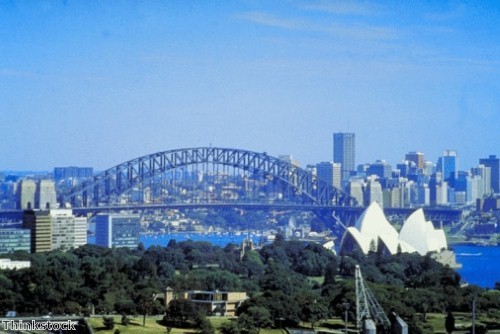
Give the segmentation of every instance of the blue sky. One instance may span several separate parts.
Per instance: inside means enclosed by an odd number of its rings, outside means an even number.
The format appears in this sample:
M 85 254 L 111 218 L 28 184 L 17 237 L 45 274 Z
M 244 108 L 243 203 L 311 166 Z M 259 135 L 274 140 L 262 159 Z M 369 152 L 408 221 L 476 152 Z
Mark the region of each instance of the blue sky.
M 275 155 L 292 154 L 302 165 L 332 160 L 332 132 L 356 132 L 356 164 L 384 159 L 395 165 L 409 151 L 421 150 L 427 159 L 435 162 L 444 149 L 458 150 L 460 169 L 467 169 L 489 154 L 500 154 L 500 2 L 496 1 L 190 1 L 16 1 L 0 0 L 0 170 L 51 170 L 56 166 L 90 166 L 102 170 L 133 158 L 163 150 L 208 145 L 247 149 Z

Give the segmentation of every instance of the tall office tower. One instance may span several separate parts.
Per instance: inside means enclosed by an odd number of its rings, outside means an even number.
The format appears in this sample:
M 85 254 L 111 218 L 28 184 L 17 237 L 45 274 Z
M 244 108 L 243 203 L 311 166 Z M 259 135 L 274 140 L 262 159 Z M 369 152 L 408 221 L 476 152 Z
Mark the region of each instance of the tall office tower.
M 491 185 L 492 185 L 492 181 L 491 180 L 492 176 L 491 171 L 491 167 L 488 167 L 481 164 L 479 164 L 477 168 L 472 168 L 471 172 L 474 177 L 482 180 L 482 184 L 481 188 L 484 195 L 490 195 L 493 193 Z
M 456 150 L 443 150 L 443 156 L 439 157 L 437 165 L 437 171 L 441 173 L 444 181 L 448 182 L 451 187 L 454 187 L 454 183 L 457 177 L 458 163 L 458 159 Z
M 117 248 L 122 247 L 134 248 L 138 246 L 139 242 L 140 222 L 140 216 L 136 214 L 98 214 L 96 217 L 96 244 L 101 246 L 110 248 L 115 247 Z
M 367 176 L 374 175 L 376 175 L 381 178 L 391 178 L 392 174 L 392 166 L 385 161 L 383 160 L 378 160 L 374 163 L 369 165 L 369 166 L 367 170 Z
M 49 210 L 25 210 L 23 217 L 23 227 L 31 231 L 31 253 L 49 251 L 58 249 L 63 250 L 67 250 L 81 246 L 87 243 L 86 233 L 87 231 L 87 218 L 78 218 L 74 216 L 71 209 L 53 209 Z
M 18 190 L 18 208 L 23 210 L 35 208 L 35 196 L 37 187 L 35 181 L 27 179 L 28 180 L 23 180 L 19 183 Z
M 350 196 L 354 198 L 355 198 L 359 205 L 364 204 L 364 200 L 363 187 L 362 181 L 356 180 L 349 180 L 346 186 L 346 193 Z
M 341 164 L 342 174 L 342 185 L 346 184 L 349 179 L 351 171 L 355 171 L 355 133 L 333 133 L 333 162 Z
M 487 167 L 491 167 L 491 188 L 492 192 L 496 193 L 500 193 L 500 159 L 495 156 L 497 155 L 489 155 L 489 157 L 487 158 L 483 158 L 479 160 L 479 163 Z
M 316 169 L 317 177 L 338 189 L 341 189 L 341 165 L 337 163 L 329 162 L 321 162 L 316 165 Z
M 419 152 L 410 152 L 405 155 L 405 160 L 408 161 L 414 162 L 418 169 L 423 170 L 425 167 L 424 157 L 423 153 Z
M 442 205 L 446 205 L 448 202 L 448 183 L 444 179 L 441 172 L 437 172 L 431 176 L 429 183 L 430 201 L 430 206 Z
M 433 175 L 436 171 L 436 167 L 434 163 L 431 161 L 426 161 L 424 164 L 424 174 L 428 176 L 429 176 Z
M 32 210 L 25 210 L 23 216 L 23 228 L 29 229 L 32 232 L 30 233 L 31 239 L 31 253 L 34 253 L 50 251 L 52 250 L 52 224 L 49 210 L 34 211 Z
M 377 202 L 382 208 L 384 203 L 383 198 L 383 194 L 382 187 L 380 183 L 376 177 L 369 177 L 368 180 L 364 193 L 364 202 L 365 206 L 369 206 L 372 202 Z
M 35 204 L 35 208 L 43 209 L 53 209 L 57 207 L 57 197 L 55 188 L 55 184 L 53 180 L 40 180 L 36 192 Z

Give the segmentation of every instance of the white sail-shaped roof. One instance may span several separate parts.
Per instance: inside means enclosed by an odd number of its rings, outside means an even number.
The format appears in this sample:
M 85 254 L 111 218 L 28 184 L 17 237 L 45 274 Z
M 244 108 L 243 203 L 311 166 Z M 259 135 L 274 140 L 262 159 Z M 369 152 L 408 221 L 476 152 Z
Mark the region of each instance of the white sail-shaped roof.
M 348 229 L 348 231 L 358 244 L 365 254 L 367 254 L 371 246 L 375 246 L 376 250 L 379 246 L 379 242 L 380 240 L 391 254 L 395 254 L 397 251 L 399 242 L 398 239 L 398 233 L 394 228 L 387 220 L 381 207 L 376 202 L 372 202 L 368 207 L 361 215 L 356 222 L 355 226 Z
M 436 251 L 438 252 L 447 247 L 446 237 L 443 230 L 436 230 L 431 221 L 426 221 L 424 214 L 422 209 L 418 209 L 407 218 L 399 234 L 399 239 L 413 246 L 417 250 L 419 254 L 424 255 L 430 252 Z
M 375 247 L 378 250 L 381 246 L 386 249 L 392 254 L 396 254 L 399 250 L 404 253 L 417 252 L 423 256 L 429 252 L 439 252 L 447 247 L 446 237 L 443 230 L 434 228 L 432 222 L 426 220 L 422 209 L 417 210 L 408 217 L 399 234 L 386 218 L 381 207 L 376 202 L 372 202 L 360 216 L 353 227 L 349 227 L 342 243 L 341 248 L 352 248 L 351 245 L 346 245 L 346 243 L 355 243 L 361 251 L 366 254 Z

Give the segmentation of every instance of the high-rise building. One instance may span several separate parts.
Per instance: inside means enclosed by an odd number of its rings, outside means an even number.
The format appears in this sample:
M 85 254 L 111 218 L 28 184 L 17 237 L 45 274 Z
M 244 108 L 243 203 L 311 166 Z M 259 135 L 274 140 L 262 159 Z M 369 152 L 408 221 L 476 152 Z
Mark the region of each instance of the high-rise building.
M 477 168 L 472 168 L 472 176 L 477 179 L 479 179 L 478 178 L 482 180 L 482 184 L 480 188 L 482 190 L 481 194 L 487 196 L 493 194 L 491 178 L 492 177 L 491 172 L 491 167 L 488 167 L 481 164 L 479 164 Z M 475 197 L 474 200 L 476 199 Z
M 443 156 L 439 157 L 437 165 L 437 171 L 442 173 L 443 180 L 447 182 L 452 187 L 454 187 L 455 180 L 457 179 L 458 163 L 458 158 L 456 150 L 443 150 Z
M 392 166 L 385 161 L 383 160 L 379 160 L 374 163 L 369 165 L 369 166 L 367 170 L 367 176 L 373 175 L 377 175 L 380 178 L 391 178 L 392 174 Z
M 84 217 L 75 217 L 71 209 L 60 209 L 56 210 L 50 210 L 50 213 L 52 225 L 52 249 L 56 249 L 67 250 L 73 248 L 77 248 L 87 243 L 86 233 L 87 231 L 87 219 Z
M 405 160 L 408 161 L 415 163 L 416 167 L 421 170 L 422 170 L 425 168 L 425 164 L 424 157 L 423 153 L 419 152 L 410 152 L 405 155 Z
M 115 248 L 124 247 L 133 248 L 137 247 L 139 243 L 140 221 L 140 216 L 136 214 L 98 214 L 96 217 L 96 244 L 105 247 L 110 248 L 117 247 Z
M 491 168 L 491 188 L 492 192 L 496 193 L 500 193 L 500 159 L 495 156 L 497 155 L 489 155 L 489 157 L 480 159 L 479 162 L 480 164 Z
M 337 189 L 341 189 L 341 166 L 339 163 L 327 162 L 321 162 L 316 165 L 316 169 L 317 177 L 322 180 L 326 182 Z
M 85 217 L 81 218 L 74 216 L 71 209 L 53 209 L 49 210 L 25 210 L 23 217 L 23 227 L 31 231 L 31 253 L 49 251 L 58 249 L 67 250 L 81 246 L 87 243 L 86 233 L 87 231 L 87 220 Z
M 31 253 L 46 252 L 52 250 L 52 226 L 50 214 L 50 210 L 41 210 L 37 211 L 31 210 L 25 210 L 23 216 L 23 228 L 29 229 L 31 231 L 30 236 L 31 240 Z
M 352 171 L 355 171 L 355 133 L 333 133 L 333 162 L 341 164 L 342 176 L 342 186 L 347 182 Z

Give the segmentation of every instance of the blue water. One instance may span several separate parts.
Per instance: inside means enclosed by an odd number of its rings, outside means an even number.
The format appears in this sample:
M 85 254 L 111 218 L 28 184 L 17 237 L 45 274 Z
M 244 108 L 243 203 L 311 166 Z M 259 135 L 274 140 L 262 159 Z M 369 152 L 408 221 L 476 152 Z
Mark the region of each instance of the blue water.
M 207 241 L 217 246 L 224 247 L 230 243 L 240 244 L 248 237 L 246 233 L 238 235 L 226 233 L 227 234 L 217 233 L 187 233 L 177 232 L 179 233 L 174 233 L 159 235 L 141 235 L 140 241 L 143 243 L 146 249 L 152 245 L 167 246 L 170 240 L 175 240 L 178 242 L 189 240 L 198 241 Z M 248 235 L 253 240 L 254 244 L 259 244 L 262 238 L 261 236 L 253 235 Z
M 462 268 L 458 270 L 463 280 L 471 284 L 487 288 L 493 288 L 496 282 L 500 282 L 500 246 L 485 246 L 463 245 L 452 245 L 456 255 L 457 262 L 462 264 Z

